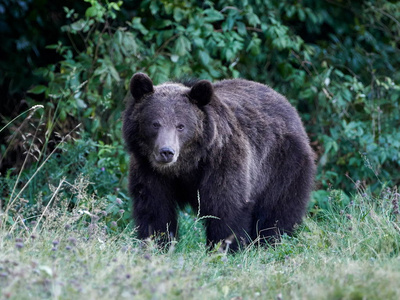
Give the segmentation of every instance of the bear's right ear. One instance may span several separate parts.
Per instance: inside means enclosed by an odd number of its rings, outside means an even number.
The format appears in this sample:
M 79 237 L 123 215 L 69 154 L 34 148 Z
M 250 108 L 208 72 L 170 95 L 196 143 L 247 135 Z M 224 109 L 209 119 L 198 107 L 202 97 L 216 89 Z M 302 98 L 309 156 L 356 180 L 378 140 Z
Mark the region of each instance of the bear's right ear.
M 138 101 L 146 94 L 154 92 L 153 83 L 151 79 L 145 74 L 143 73 L 135 73 L 131 79 L 130 84 L 130 91 L 133 97 L 136 101 Z

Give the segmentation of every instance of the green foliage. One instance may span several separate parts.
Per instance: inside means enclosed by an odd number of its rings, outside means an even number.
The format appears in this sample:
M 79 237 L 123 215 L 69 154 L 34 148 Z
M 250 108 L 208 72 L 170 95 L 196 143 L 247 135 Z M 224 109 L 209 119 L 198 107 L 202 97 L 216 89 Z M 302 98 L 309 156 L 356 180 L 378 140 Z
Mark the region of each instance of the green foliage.
M 85 129 L 94 140 L 120 141 L 120 112 L 129 77 L 136 71 L 147 72 L 156 84 L 174 78 L 193 76 L 212 80 L 235 77 L 242 77 L 271 84 L 285 95 L 299 108 L 319 157 L 319 181 L 322 187 L 333 186 L 347 190 L 351 189 L 352 184 L 345 174 L 356 180 L 365 180 L 375 188 L 378 176 L 383 181 L 399 182 L 400 149 L 399 112 L 400 87 L 398 80 L 399 48 L 393 40 L 400 28 L 396 18 L 400 17 L 400 6 L 384 1 L 377 3 L 368 1 L 345 8 L 327 3 L 317 3 L 306 1 L 300 3 L 267 1 L 244 1 L 239 4 L 233 1 L 204 2 L 201 6 L 195 1 L 142 1 L 135 11 L 133 18 L 120 20 L 123 2 L 102 4 L 91 0 L 84 17 L 65 7 L 70 23 L 61 29 L 71 37 L 71 47 L 61 43 L 53 46 L 64 58 L 57 66 L 52 65 L 40 71 L 49 81 L 48 86 L 37 86 L 30 92 L 47 94 L 49 108 L 54 110 L 57 120 L 63 122 L 69 117 L 83 123 Z M 379 21 L 382 26 L 371 26 Z
M 131 221 L 131 209 L 130 200 L 125 189 L 119 188 L 126 185 L 126 165 L 127 161 L 121 162 L 117 159 L 123 157 L 123 150 L 120 144 L 114 146 L 101 143 L 96 143 L 89 139 L 79 139 L 73 143 L 63 142 L 42 162 L 26 170 L 21 170 L 17 177 L 10 172 L 5 176 L 0 177 L 0 185 L 4 198 L 3 206 L 4 212 L 0 215 L 0 219 L 7 220 L 8 225 L 13 225 L 24 219 L 28 225 L 31 221 L 36 223 L 41 214 L 45 214 L 45 208 L 48 204 L 52 207 L 68 207 L 71 213 L 84 214 L 80 221 L 90 225 L 93 219 L 103 221 L 109 230 L 117 231 L 127 226 Z M 125 165 L 125 169 L 118 168 Z

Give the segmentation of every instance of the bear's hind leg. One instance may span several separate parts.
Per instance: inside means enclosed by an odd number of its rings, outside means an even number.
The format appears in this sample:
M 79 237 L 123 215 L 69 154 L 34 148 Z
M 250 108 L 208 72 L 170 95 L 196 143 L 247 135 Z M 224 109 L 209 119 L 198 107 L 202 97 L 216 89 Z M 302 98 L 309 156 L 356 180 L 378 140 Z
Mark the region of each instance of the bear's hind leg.
M 286 140 L 281 149 L 272 156 L 271 165 L 271 177 L 264 191 L 257 200 L 253 211 L 252 232 L 252 239 L 260 238 L 261 242 L 272 242 L 285 233 L 291 235 L 296 224 L 300 224 L 304 215 L 305 215 L 314 181 L 315 167 L 313 153 L 307 144 L 296 136 L 286 136 Z

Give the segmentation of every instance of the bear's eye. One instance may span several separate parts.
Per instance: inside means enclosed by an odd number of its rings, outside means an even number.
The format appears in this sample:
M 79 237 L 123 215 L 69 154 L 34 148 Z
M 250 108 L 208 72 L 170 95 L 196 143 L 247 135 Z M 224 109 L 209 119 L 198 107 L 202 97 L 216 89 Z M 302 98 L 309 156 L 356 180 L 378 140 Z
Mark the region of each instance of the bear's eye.
M 161 126 L 161 124 L 157 122 L 153 122 L 155 123 L 152 123 L 152 127 L 155 129 L 159 129 Z
M 186 127 L 182 124 L 180 124 L 176 126 L 177 130 L 180 131 L 184 131 L 182 130 Z

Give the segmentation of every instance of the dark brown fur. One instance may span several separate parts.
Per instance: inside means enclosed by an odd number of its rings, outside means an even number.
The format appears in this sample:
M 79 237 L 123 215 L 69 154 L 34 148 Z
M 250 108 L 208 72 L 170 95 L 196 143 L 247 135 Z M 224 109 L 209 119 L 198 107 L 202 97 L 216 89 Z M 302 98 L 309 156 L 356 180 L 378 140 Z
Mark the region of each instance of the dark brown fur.
M 200 215 L 218 217 L 205 220 L 207 240 L 212 244 L 223 241 L 233 234 L 236 238 L 230 248 L 237 249 L 238 242 L 275 237 L 284 232 L 290 234 L 296 224 L 300 223 L 305 213 L 313 183 L 315 170 L 314 155 L 309 145 L 309 141 L 297 112 L 284 97 L 265 85 L 245 80 L 226 80 L 214 83 L 202 80 L 197 82 L 191 87 L 176 83 L 167 83 L 155 87 L 146 75 L 139 73 L 133 76 L 130 89 L 133 96 L 128 103 L 124 116 L 123 133 L 131 159 L 129 186 L 134 206 L 134 217 L 138 230 L 139 237 L 143 239 L 155 234 L 166 237 L 177 234 L 177 208 L 188 204 L 198 211 L 197 191 L 200 195 Z

